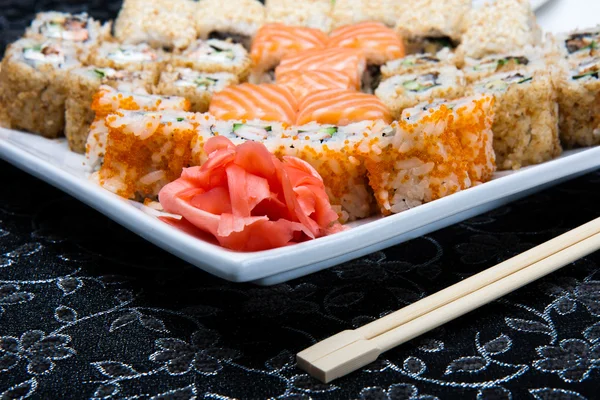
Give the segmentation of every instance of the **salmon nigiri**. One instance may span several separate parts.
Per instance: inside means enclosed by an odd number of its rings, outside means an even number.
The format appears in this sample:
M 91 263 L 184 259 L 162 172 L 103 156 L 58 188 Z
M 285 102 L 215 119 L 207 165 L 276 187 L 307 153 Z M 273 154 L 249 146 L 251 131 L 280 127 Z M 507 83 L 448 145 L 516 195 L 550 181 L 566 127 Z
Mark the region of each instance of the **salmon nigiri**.
M 259 81 L 265 72 L 275 67 L 284 56 L 305 50 L 325 48 L 328 40 L 327 36 L 322 30 L 298 26 L 289 26 L 278 23 L 270 23 L 262 26 L 258 31 L 253 41 L 250 54 L 254 65 L 254 70 L 252 76 L 253 81 Z
M 275 71 L 276 80 L 285 74 L 294 71 L 327 70 L 334 70 L 346 73 L 351 79 L 355 88 L 359 88 L 361 83 L 361 79 L 366 67 L 366 61 L 362 50 L 358 49 L 342 48 L 330 48 L 326 49 L 316 49 L 304 51 L 283 58 L 280 64 Z
M 334 30 L 330 35 L 328 43 L 328 47 L 335 48 L 354 48 L 363 50 L 369 64 L 381 65 L 390 60 L 404 57 L 405 51 L 403 41 L 395 31 L 380 22 L 363 22 L 356 24 L 343 26 Z
M 332 70 L 316 70 L 312 71 L 292 71 L 282 75 L 278 78 L 277 83 L 288 88 L 296 97 L 300 101 L 308 94 L 314 92 L 329 89 L 355 89 L 354 85 L 350 77 L 343 72 Z
M 313 121 L 321 124 L 346 125 L 356 122 L 367 120 L 382 120 L 387 123 L 391 123 L 392 118 L 387 108 L 376 96 L 372 95 L 348 90 L 336 89 L 331 89 L 313 93 L 306 96 L 299 105 L 299 110 L 296 122 L 297 125 L 303 125 Z
M 295 120 L 297 107 L 297 101 L 291 91 L 283 86 L 272 84 L 265 84 L 257 85 L 245 83 L 240 85 L 230 86 L 219 92 L 214 95 L 210 104 L 208 112 L 217 118 L 225 120 L 236 119 L 259 119 L 267 121 L 276 121 L 293 124 Z

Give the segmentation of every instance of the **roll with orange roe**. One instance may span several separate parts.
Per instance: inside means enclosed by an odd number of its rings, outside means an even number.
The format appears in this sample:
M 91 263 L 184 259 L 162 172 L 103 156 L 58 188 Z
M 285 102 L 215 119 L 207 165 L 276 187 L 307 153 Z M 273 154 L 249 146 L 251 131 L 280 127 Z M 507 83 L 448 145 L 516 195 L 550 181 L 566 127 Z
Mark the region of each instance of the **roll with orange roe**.
M 380 211 L 385 215 L 397 213 L 469 188 L 489 180 L 496 168 L 493 147 L 492 127 L 494 116 L 494 96 L 482 94 L 450 101 L 442 100 L 422 103 L 404 111 L 393 136 L 381 137 L 372 136 L 362 142 L 359 149 L 364 158 L 370 184 Z
M 375 210 L 375 202 L 368 183 L 367 174 L 359 148 L 362 141 L 369 137 L 382 137 L 393 136 L 395 129 L 388 111 L 377 97 L 351 90 L 331 89 L 309 94 L 301 101 L 293 137 L 281 141 L 282 145 L 276 152 L 279 156 L 288 155 L 297 157 L 309 163 L 323 178 L 326 191 L 334 208 L 338 213 L 341 223 L 370 216 Z

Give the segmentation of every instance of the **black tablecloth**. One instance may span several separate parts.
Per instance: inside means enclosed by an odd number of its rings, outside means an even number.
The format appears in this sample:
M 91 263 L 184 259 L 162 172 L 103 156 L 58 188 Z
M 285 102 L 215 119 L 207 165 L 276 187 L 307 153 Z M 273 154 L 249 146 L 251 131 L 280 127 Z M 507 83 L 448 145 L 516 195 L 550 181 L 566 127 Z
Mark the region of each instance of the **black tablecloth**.
M 465 222 L 326 271 L 273 287 L 229 283 L 211 276 L 162 251 L 74 199 L 7 164 L 0 161 L 0 394 L 0 398 L 128 398 L 185 399 L 270 398 L 303 399 L 349 398 L 358 399 L 579 399 L 600 397 L 600 254 L 596 253 L 544 279 L 392 351 L 364 369 L 329 384 L 322 384 L 295 367 L 293 355 L 304 348 L 341 330 L 358 327 L 599 216 L 600 173 L 589 174 Z M 1 1 L 0 28 L 4 45 L 16 38 L 38 10 L 89 11 L 101 19 L 115 17 L 119 2 L 92 1 L 88 7 L 76 2 Z

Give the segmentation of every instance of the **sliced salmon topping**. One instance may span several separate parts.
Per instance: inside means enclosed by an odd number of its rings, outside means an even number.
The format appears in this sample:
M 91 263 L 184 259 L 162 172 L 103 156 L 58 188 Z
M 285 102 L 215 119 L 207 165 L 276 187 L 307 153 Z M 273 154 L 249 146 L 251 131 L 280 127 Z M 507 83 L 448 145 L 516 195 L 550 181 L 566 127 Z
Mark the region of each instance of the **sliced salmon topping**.
M 253 40 L 250 54 L 256 70 L 265 71 L 276 66 L 283 57 L 300 51 L 318 48 L 324 48 L 328 40 L 327 35 L 320 30 L 311 28 L 296 26 L 289 26 L 277 23 L 273 23 L 264 25 L 258 30 Z
M 259 119 L 267 121 L 277 121 L 292 124 L 295 120 L 297 108 L 297 101 L 293 94 L 286 88 L 280 85 L 270 84 L 255 85 L 253 84 L 245 83 L 240 85 L 230 86 L 219 92 L 214 95 L 210 103 L 209 112 L 217 118 L 225 120 L 236 119 Z
M 392 119 L 388 109 L 376 96 L 358 92 L 336 89 L 331 89 L 314 93 L 309 95 L 304 98 L 300 105 L 296 125 L 302 125 L 314 121 L 322 124 L 345 125 L 366 120 L 382 120 L 387 123 L 391 123 Z
M 328 48 L 326 49 L 317 49 L 304 51 L 284 57 L 275 71 L 275 75 L 277 80 L 284 75 L 292 71 L 332 70 L 343 72 L 351 79 L 354 88 L 359 88 L 363 73 L 366 67 L 366 62 L 362 49 L 340 48 Z
M 332 70 L 323 70 L 303 71 L 299 70 L 287 72 L 278 78 L 277 84 L 287 87 L 296 97 L 300 102 L 306 95 L 317 91 L 329 89 L 356 89 L 354 82 L 346 73 L 330 69 Z
M 333 48 L 351 48 L 363 50 L 365 56 L 369 63 L 380 65 L 390 60 L 405 57 L 405 48 L 402 40 L 394 30 L 379 22 L 363 22 L 356 24 L 343 26 L 331 32 L 328 42 L 328 47 Z

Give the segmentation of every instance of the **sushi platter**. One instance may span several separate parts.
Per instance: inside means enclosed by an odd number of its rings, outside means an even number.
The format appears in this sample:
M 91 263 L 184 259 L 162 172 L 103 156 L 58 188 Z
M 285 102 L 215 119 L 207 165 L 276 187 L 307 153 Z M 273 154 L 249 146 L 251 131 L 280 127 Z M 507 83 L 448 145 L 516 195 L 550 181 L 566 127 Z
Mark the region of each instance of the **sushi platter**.
M 83 13 L 74 15 L 51 11 L 38 13 L 23 37 L 7 47 L 0 72 L 0 157 L 70 194 L 158 246 L 212 274 L 236 282 L 279 283 L 342 263 L 464 220 L 557 183 L 600 168 L 600 39 L 600 26 L 544 35 L 528 0 L 497 0 L 482 3 L 469 0 L 398 2 L 355 0 L 296 2 L 285 0 L 231 0 L 225 4 L 216 0 L 125 0 L 116 21 L 100 22 Z

